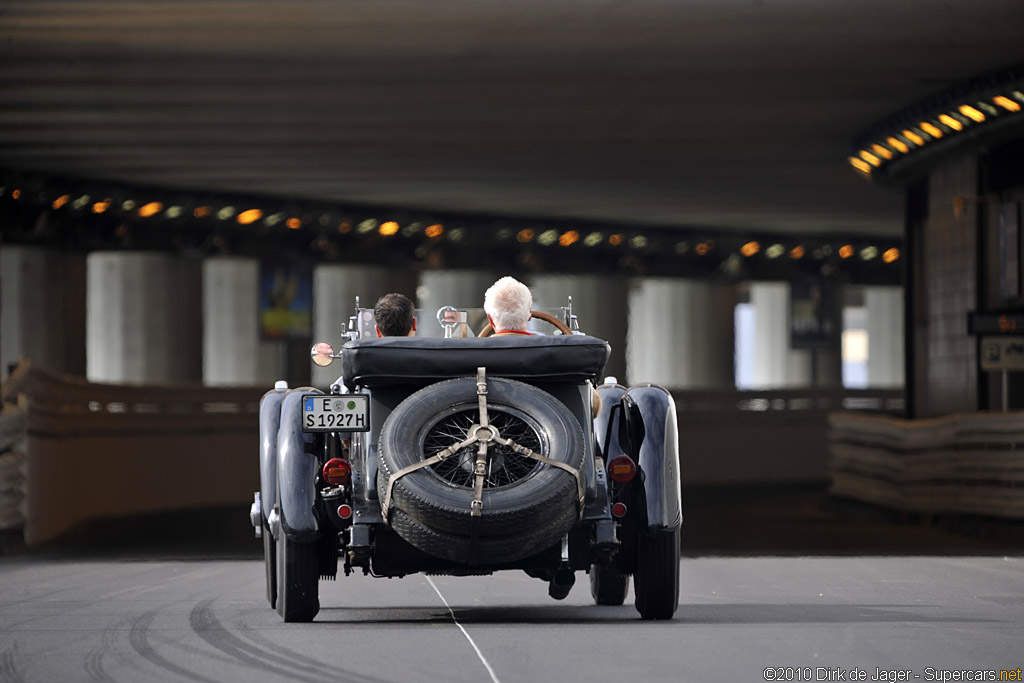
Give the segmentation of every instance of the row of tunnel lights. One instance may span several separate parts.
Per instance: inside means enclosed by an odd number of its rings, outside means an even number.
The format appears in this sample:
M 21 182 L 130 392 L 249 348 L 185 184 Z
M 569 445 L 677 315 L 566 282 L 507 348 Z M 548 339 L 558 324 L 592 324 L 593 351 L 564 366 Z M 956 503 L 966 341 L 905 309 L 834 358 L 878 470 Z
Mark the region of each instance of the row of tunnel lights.
M 535 242 L 543 246 L 559 245 L 567 248 L 579 242 L 590 248 L 606 243 L 616 247 L 625 244 L 635 249 L 642 249 L 649 246 L 649 239 L 643 235 L 627 236 L 621 233 L 608 234 L 598 231 L 592 231 L 585 235 L 576 230 L 561 231 L 554 229 L 539 231 L 527 227 L 516 231 L 510 228 L 500 228 L 496 234 L 499 241 L 505 241 L 514 235 L 516 242 L 523 244 Z M 349 220 L 338 223 L 338 232 L 344 235 L 353 231 L 359 234 L 377 233 L 388 238 L 401 232 L 403 236 L 412 237 L 422 229 L 427 237 L 435 240 L 447 235 L 451 241 L 460 242 L 465 233 L 463 228 L 446 229 L 441 223 L 435 223 L 425 226 L 417 221 L 402 228 L 397 221 L 380 222 L 375 219 L 366 219 L 354 225 Z M 214 215 L 223 222 L 233 219 L 240 225 L 251 225 L 261 220 L 269 227 L 281 224 L 290 229 L 296 230 L 302 227 L 303 221 L 297 217 L 289 217 L 283 212 L 266 215 L 259 209 L 249 209 L 238 212 L 234 206 L 225 206 L 215 212 L 212 206 L 198 206 L 192 210 L 193 217 L 199 219 Z M 136 213 L 141 218 L 154 217 L 162 212 L 166 218 L 173 219 L 185 214 L 184 207 L 177 205 L 164 206 L 162 202 L 154 201 L 141 204 L 129 199 L 121 203 L 121 211 Z M 110 198 L 95 201 L 86 193 L 73 200 L 69 194 L 64 194 L 53 200 L 50 204 L 55 211 L 68 205 L 80 211 L 91 204 L 91 213 L 102 214 L 111 209 L 113 203 Z M 775 259 L 787 254 L 791 260 L 800 260 L 808 254 L 806 248 L 800 244 L 788 249 L 779 242 L 763 248 L 764 255 L 769 259 Z M 892 263 L 900 259 L 900 250 L 894 247 L 880 253 L 876 246 L 866 246 L 859 250 L 860 260 L 871 261 L 880 255 L 884 263 Z M 763 252 L 759 241 L 748 241 L 740 247 L 740 255 L 749 258 Z M 706 256 L 716 248 L 715 242 L 709 239 L 697 242 L 692 249 L 698 256 Z M 841 259 L 851 259 L 858 253 L 852 244 L 844 244 L 835 251 Z M 828 244 L 811 252 L 812 258 L 822 259 L 833 255 L 833 248 Z M 688 253 L 691 249 L 689 241 L 678 241 L 674 246 L 675 252 L 680 255 Z M 334 221 L 325 214 L 320 219 L 321 226 L 327 227 Z M 20 199 L 21 189 L 12 189 L 11 198 Z
M 906 154 L 946 135 L 960 132 L 967 127 L 983 123 L 990 118 L 1003 114 L 1021 112 L 1024 95 L 1021 91 L 1014 91 L 1008 95 L 999 95 L 987 100 L 977 101 L 975 105 L 963 104 L 956 109 L 939 115 L 931 120 L 922 121 L 916 126 L 911 126 L 870 145 L 858 151 L 857 155 L 849 157 L 848 161 L 854 168 L 865 176 L 869 176 L 874 169 L 902 154 Z

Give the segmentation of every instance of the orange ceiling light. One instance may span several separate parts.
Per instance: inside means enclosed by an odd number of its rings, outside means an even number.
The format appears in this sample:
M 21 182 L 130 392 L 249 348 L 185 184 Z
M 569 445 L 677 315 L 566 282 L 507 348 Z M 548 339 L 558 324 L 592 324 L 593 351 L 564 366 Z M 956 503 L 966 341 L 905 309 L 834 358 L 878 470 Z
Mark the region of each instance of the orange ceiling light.
M 58 209 L 67 204 L 70 200 L 70 195 L 64 194 L 54 200 L 51 205 L 54 210 Z
M 998 96 L 993 98 L 993 100 L 996 104 L 1010 112 L 1017 112 L 1021 111 L 1021 105 L 1007 97 L 1003 96 Z
M 163 204 L 159 202 L 150 202 L 138 208 L 138 215 L 142 217 L 150 217 L 158 213 L 163 210 Z
M 978 123 L 984 122 L 986 118 L 982 112 L 975 108 L 969 105 L 963 105 L 959 107 L 960 113 Z
M 916 145 L 920 146 L 925 144 L 924 138 L 919 135 L 911 130 L 907 129 L 902 131 L 902 135 L 907 139 Z
M 894 262 L 900 258 L 900 252 L 898 248 L 891 248 L 882 253 L 882 258 L 885 263 L 890 263 Z
M 948 127 L 954 130 L 959 131 L 963 129 L 963 124 L 958 120 L 947 114 L 943 114 L 939 116 L 939 121 Z
M 891 160 L 894 156 L 892 152 L 887 148 L 880 144 L 876 143 L 872 147 L 872 151 L 877 155 L 887 160 Z
M 400 227 L 398 223 L 394 221 L 386 221 L 380 225 L 378 232 L 384 236 L 393 236 L 398 232 Z
M 891 147 L 897 150 L 902 153 L 906 153 L 909 151 L 909 147 L 905 143 L 894 137 L 890 137 L 886 139 L 886 143 Z
M 535 236 L 535 231 L 529 228 L 525 228 L 520 230 L 516 235 L 517 242 L 521 243 L 525 243 L 529 242 L 533 240 Z
M 921 122 L 920 127 L 923 131 L 934 138 L 938 139 L 943 136 L 943 132 L 939 128 L 932 124 L 928 122 Z
M 875 167 L 879 167 L 881 164 L 881 160 L 876 156 L 870 152 L 866 150 L 860 150 L 860 157 Z
M 263 212 L 258 209 L 249 209 L 238 214 L 236 218 L 237 222 L 242 225 L 249 225 L 257 221 L 263 217 Z
M 101 214 L 108 210 L 111 204 L 110 198 L 94 203 L 92 207 L 92 212 L 97 214 Z
M 756 254 L 760 251 L 760 247 L 759 243 L 755 241 L 751 241 L 741 246 L 740 253 L 745 257 L 750 257 Z
M 609 238 L 609 243 L 613 246 L 617 246 L 621 245 L 624 239 L 621 234 L 612 234 Z
M 799 245 L 790 250 L 789 254 L 792 259 L 796 260 L 800 259 L 804 256 L 806 252 L 804 247 Z
M 848 259 L 854 255 L 854 249 L 852 245 L 847 244 L 840 247 L 839 252 L 839 256 L 844 259 Z
M 208 206 L 199 206 L 194 209 L 193 214 L 194 218 L 202 218 L 210 216 L 212 213 L 212 208 Z
M 853 166 L 859 171 L 865 174 L 870 174 L 872 170 L 872 166 L 867 163 L 859 158 L 855 157 L 849 157 L 849 163 Z
M 579 240 L 580 236 L 578 231 L 574 230 L 570 230 L 561 234 L 558 239 L 559 244 L 564 247 L 570 246 Z
M 432 239 L 440 237 L 444 232 L 444 227 L 440 224 L 435 224 L 428 226 L 425 230 L 425 234 L 428 238 L 432 238 Z
M 700 242 L 695 246 L 694 250 L 698 255 L 703 256 L 709 253 L 711 249 L 711 247 L 708 242 Z
M 286 227 L 293 230 L 296 230 L 300 228 L 302 223 L 300 219 L 296 217 L 292 217 L 287 219 L 286 223 Z

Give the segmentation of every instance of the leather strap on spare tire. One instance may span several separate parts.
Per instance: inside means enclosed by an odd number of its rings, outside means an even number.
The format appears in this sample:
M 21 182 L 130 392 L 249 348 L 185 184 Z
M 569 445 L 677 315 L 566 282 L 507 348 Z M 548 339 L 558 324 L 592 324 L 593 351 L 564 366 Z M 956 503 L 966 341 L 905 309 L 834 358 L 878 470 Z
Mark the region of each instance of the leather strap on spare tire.
M 421 526 L 445 534 L 485 537 L 520 534 L 531 527 L 544 526 L 547 520 L 564 519 L 568 508 L 573 508 L 570 518 L 577 519 L 582 512 L 585 487 L 581 470 L 584 453 L 582 430 L 569 409 L 551 395 L 530 385 L 503 379 L 487 379 L 485 368 L 479 368 L 477 376 L 439 382 L 415 393 L 396 407 L 382 427 L 379 449 L 381 468 L 378 489 L 386 522 L 396 507 Z M 552 544 L 569 529 L 562 528 L 550 532 Z M 472 562 L 477 558 L 467 557 L 461 561 Z

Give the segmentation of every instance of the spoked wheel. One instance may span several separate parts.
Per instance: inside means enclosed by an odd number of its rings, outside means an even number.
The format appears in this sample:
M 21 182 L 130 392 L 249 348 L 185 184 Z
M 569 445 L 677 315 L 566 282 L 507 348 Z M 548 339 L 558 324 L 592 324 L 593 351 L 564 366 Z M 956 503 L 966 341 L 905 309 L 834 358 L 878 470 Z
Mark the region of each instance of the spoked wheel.
M 266 582 L 267 599 L 272 608 L 276 608 L 277 590 L 277 564 L 275 540 L 272 535 L 266 520 L 262 520 L 262 534 Z
M 479 539 L 481 553 L 491 538 L 499 541 L 488 555 L 501 562 L 522 559 L 559 541 L 578 520 L 579 492 L 574 473 L 582 465 L 584 454 L 582 430 L 572 413 L 552 395 L 528 384 L 500 378 L 487 379 L 487 428 L 481 427 L 476 378 L 467 377 L 435 383 L 414 393 L 394 409 L 382 427 L 379 446 L 380 467 L 377 484 L 380 500 L 390 500 L 389 515 L 399 510 L 405 515 L 389 521 L 402 538 L 425 552 L 461 562 L 475 563 L 474 554 L 462 550 L 471 547 L 470 538 Z M 471 438 L 485 430 L 489 433 L 479 515 L 474 514 L 475 468 L 480 443 Z M 445 452 L 443 459 L 389 482 L 391 475 Z M 568 466 L 563 468 L 529 457 L 531 453 Z M 528 537 L 529 543 L 512 543 L 508 539 Z
M 480 419 L 477 406 L 471 404 L 446 414 L 428 428 L 424 440 L 423 452 L 433 454 L 465 439 L 470 429 Z M 485 491 L 515 484 L 540 468 L 541 464 L 535 460 L 518 454 L 509 446 L 495 445 L 488 466 L 487 476 L 484 483 Z M 504 438 L 509 439 L 531 450 L 539 452 L 545 448 L 539 435 L 539 427 L 529 416 L 513 408 L 495 406 L 489 422 Z M 457 455 L 429 468 L 442 479 L 453 486 L 472 490 L 474 481 L 474 465 L 478 451 L 475 444 L 461 449 Z
M 617 562 L 613 561 L 609 564 L 592 564 L 590 570 L 590 583 L 592 595 L 597 605 L 618 606 L 624 603 L 629 588 L 629 575 L 620 573 Z
M 277 611 L 285 622 L 311 622 L 319 610 L 318 587 L 319 578 L 318 561 L 318 542 L 298 543 L 288 539 L 282 529 L 276 542 L 277 565 Z
M 670 533 L 648 535 L 642 532 L 637 539 L 637 565 L 634 577 L 635 605 L 643 620 L 657 620 L 671 619 L 678 607 L 679 589 L 680 545 L 680 529 Z

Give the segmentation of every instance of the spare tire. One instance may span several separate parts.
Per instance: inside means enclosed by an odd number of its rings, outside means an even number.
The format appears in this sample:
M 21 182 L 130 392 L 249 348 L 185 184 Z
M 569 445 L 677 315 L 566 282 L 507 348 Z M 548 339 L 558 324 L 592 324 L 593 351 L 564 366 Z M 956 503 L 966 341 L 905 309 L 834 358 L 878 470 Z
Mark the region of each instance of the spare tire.
M 577 478 L 561 468 L 515 453 L 512 449 L 492 442 L 488 445 L 489 469 L 482 496 L 483 507 L 479 518 L 470 517 L 477 445 L 467 446 L 443 462 L 408 473 L 394 482 L 390 502 L 391 511 L 400 510 L 419 526 L 446 535 L 490 537 L 529 534 L 532 547 L 545 547 L 557 541 L 575 524 L 579 509 Z M 464 440 L 470 426 L 480 423 L 476 379 L 469 377 L 439 382 L 421 389 L 399 404 L 384 423 L 379 440 L 380 470 L 377 483 L 380 499 L 384 501 L 390 475 Z M 566 406 L 546 392 L 532 386 L 507 379 L 489 378 L 487 398 L 488 423 L 503 436 L 538 454 L 580 470 L 584 456 L 584 437 L 578 422 Z M 430 549 L 417 541 L 423 534 L 403 534 L 401 523 L 395 529 L 404 539 L 428 553 L 436 554 L 436 543 Z

